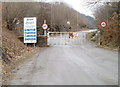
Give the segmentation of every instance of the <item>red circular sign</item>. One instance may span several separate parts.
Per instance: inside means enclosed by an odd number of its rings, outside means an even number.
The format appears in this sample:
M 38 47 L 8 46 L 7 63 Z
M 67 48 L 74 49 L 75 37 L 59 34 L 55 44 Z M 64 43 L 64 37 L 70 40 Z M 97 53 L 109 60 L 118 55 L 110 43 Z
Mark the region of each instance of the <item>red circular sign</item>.
M 43 24 L 42 27 L 44 29 L 48 29 L 48 25 L 47 24 Z
M 106 21 L 102 21 L 101 24 L 102 27 L 106 27 L 107 24 Z

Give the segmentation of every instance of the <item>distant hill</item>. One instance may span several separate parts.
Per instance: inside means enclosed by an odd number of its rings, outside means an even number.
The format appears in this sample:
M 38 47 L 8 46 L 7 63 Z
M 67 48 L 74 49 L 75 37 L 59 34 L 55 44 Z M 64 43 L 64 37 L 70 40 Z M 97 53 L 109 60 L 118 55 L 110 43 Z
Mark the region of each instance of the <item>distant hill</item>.
M 94 18 L 90 16 L 86 16 L 88 20 L 89 23 L 87 24 L 91 27 L 89 28 L 96 28 L 95 18 L 94 20 Z

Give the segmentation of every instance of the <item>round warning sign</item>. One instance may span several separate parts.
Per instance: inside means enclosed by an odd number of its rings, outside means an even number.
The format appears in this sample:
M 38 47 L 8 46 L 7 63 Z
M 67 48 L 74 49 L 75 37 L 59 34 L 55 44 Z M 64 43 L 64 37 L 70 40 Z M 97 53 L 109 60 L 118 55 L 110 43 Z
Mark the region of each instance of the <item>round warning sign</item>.
M 102 21 L 101 24 L 102 27 L 106 27 L 107 23 L 104 21 Z
M 47 24 L 43 24 L 42 27 L 44 29 L 48 29 L 48 25 Z

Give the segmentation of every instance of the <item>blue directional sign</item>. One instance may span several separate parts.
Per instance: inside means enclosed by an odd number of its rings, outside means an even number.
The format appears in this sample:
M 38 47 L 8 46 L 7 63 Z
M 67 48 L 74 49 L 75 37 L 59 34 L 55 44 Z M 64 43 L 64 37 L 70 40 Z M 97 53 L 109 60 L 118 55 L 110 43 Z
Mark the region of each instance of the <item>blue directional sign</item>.
M 36 23 L 37 19 L 36 21 L 36 17 L 28 17 L 24 18 L 24 43 L 36 43 L 37 41 L 37 36 Z

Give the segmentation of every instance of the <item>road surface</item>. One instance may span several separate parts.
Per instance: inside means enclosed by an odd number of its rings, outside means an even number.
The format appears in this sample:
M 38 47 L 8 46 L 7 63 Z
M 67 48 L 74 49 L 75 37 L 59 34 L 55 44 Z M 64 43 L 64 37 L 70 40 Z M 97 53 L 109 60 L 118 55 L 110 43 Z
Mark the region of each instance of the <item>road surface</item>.
M 49 47 L 43 47 L 41 51 L 35 54 L 33 58 L 25 63 L 21 65 L 16 69 L 14 71 L 14 76 L 12 80 L 10 82 L 11 85 L 117 85 L 118 83 L 118 53 L 115 51 L 113 51 L 96 47 L 97 46 L 91 45 L 83 36 L 82 38 L 83 32 L 79 32 L 79 35 L 81 35 L 81 41 L 80 45 L 75 45 L 69 44 L 63 45 L 52 45 Z M 69 41 L 70 42 L 72 39 L 69 40 Z

